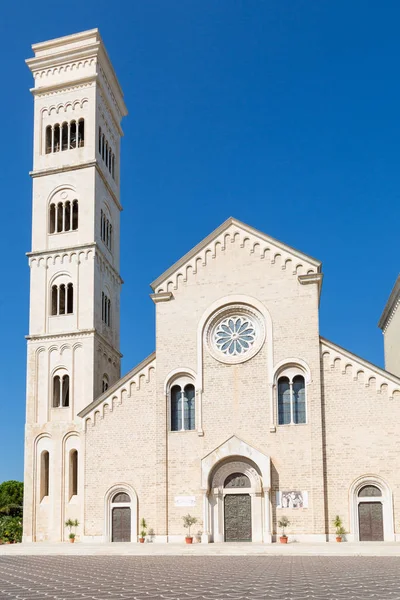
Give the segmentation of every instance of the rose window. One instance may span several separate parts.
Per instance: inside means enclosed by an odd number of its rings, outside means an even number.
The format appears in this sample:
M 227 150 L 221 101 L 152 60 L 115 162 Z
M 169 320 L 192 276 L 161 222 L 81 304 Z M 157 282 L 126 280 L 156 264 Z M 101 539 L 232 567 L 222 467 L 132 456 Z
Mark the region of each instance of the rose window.
M 215 344 L 219 351 L 229 356 L 235 356 L 242 355 L 252 348 L 256 337 L 256 331 L 253 322 L 248 318 L 241 316 L 232 316 L 220 322 L 215 331 L 214 336 Z
M 257 354 L 263 345 L 265 338 L 265 330 L 264 319 L 258 310 L 251 306 L 243 304 L 231 304 L 216 311 L 209 321 L 204 332 L 204 340 L 209 352 L 214 358 L 220 362 L 228 364 L 235 364 L 247 361 Z

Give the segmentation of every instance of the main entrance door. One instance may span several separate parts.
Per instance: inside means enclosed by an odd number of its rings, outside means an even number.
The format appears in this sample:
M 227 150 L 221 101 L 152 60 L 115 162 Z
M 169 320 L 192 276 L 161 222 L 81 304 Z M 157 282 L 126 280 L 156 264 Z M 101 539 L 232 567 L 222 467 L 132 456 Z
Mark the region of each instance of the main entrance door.
M 249 494 L 226 494 L 224 500 L 224 511 L 225 541 L 227 542 L 252 541 L 251 514 L 251 498 Z
M 383 507 L 381 502 L 360 502 L 358 506 L 359 514 L 359 537 L 360 541 L 384 541 L 383 522 Z
M 128 507 L 118 507 L 112 509 L 112 542 L 131 542 L 131 509 Z

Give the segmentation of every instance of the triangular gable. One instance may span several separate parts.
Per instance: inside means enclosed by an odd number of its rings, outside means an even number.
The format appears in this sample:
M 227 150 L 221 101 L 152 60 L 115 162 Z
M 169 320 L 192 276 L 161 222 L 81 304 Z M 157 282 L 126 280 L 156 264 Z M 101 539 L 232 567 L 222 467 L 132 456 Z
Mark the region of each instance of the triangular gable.
M 261 259 L 268 258 L 273 264 L 280 257 L 282 268 L 290 267 L 295 274 L 321 273 L 321 262 L 253 228 L 242 222 L 231 217 L 227 220 L 168 269 L 151 284 L 152 289 L 157 293 L 169 292 L 171 286 L 175 290 L 181 278 L 185 282 L 190 271 L 196 274 L 199 264 L 205 266 L 209 258 L 215 258 L 217 251 L 224 250 L 228 242 L 239 243 L 241 247 L 249 249 L 250 253 L 258 254 Z

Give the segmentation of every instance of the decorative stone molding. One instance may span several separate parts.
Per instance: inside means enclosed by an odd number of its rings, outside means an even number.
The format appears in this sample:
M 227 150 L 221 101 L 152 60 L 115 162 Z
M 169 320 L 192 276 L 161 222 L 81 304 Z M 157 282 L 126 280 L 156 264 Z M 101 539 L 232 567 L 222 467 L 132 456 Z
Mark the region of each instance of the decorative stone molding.
M 319 273 L 321 266 L 320 262 L 291 248 L 235 219 L 230 218 L 151 284 L 151 286 L 156 293 L 167 292 L 178 289 L 181 284 L 186 282 L 203 267 L 207 266 L 211 260 L 215 259 L 220 252 L 225 252 L 228 243 L 237 244 L 251 255 L 254 255 L 263 260 L 269 261 L 269 264 L 278 266 L 294 275 L 315 274 Z
M 94 328 L 89 330 L 82 330 L 74 332 L 63 333 L 51 334 L 38 334 L 28 335 L 24 338 L 32 342 L 37 341 L 44 341 L 42 340 L 58 342 L 61 339 L 70 339 L 83 337 L 87 337 L 92 335 L 97 332 Z M 57 349 L 57 346 L 53 347 Z
M 378 327 L 385 333 L 397 310 L 400 305 L 400 275 L 399 275 L 394 286 L 384 309 L 378 324 Z
M 378 394 L 388 394 L 389 399 L 400 399 L 400 379 L 393 375 L 374 365 L 321 337 L 320 342 L 321 354 L 322 360 L 328 364 L 332 370 L 340 370 L 342 374 L 351 373 L 354 381 L 359 381 L 361 385 L 374 388 Z
M 162 292 L 160 293 L 150 294 L 150 298 L 152 299 L 155 304 L 162 302 L 167 302 L 174 298 L 172 292 Z
M 156 362 L 155 353 L 153 353 L 112 386 L 103 394 L 96 399 L 78 414 L 79 417 L 84 418 L 84 425 L 85 429 L 96 425 L 99 419 L 103 419 L 108 412 L 112 412 L 127 399 L 131 398 L 135 391 L 142 389 L 142 386 L 148 383 L 155 372 L 156 366 Z
M 55 104 L 42 108 L 41 113 L 44 118 L 46 114 L 50 116 L 53 112 L 58 115 L 60 112 L 67 113 L 70 109 L 75 112 L 76 108 L 81 109 L 89 102 L 88 98 L 84 98 L 79 100 L 71 101 L 63 103 Z

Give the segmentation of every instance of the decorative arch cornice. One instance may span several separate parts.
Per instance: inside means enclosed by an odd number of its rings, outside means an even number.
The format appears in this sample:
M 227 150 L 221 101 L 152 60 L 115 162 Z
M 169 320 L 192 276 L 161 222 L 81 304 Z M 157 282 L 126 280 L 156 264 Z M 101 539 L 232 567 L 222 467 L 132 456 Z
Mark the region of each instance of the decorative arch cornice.
M 157 294 L 177 290 L 181 284 L 187 281 L 203 267 L 217 257 L 219 253 L 225 251 L 228 243 L 237 244 L 251 255 L 255 255 L 260 259 L 267 260 L 272 265 L 280 265 L 281 269 L 295 275 L 303 275 L 320 273 L 321 263 L 315 259 L 300 252 L 233 218 L 230 218 L 167 270 L 150 285 Z
M 196 374 L 194 370 L 186 367 L 182 368 L 178 368 L 170 371 L 165 379 L 164 384 L 164 393 L 167 394 L 169 388 L 174 381 L 180 376 L 188 376 L 193 379 L 194 384 L 197 378 Z
M 320 340 L 320 348 L 322 361 L 330 367 L 330 369 L 339 371 L 344 375 L 351 372 L 353 380 L 358 382 L 362 385 L 375 389 L 378 394 L 387 393 L 390 398 L 396 397 L 400 399 L 400 378 L 380 368 L 337 345 L 321 337 Z
M 295 357 L 289 357 L 291 358 L 284 359 L 278 362 L 274 367 L 272 379 L 275 384 L 277 379 L 282 371 L 286 368 L 293 367 L 299 367 L 304 372 L 306 384 L 310 384 L 312 380 L 311 377 L 311 371 L 309 366 L 307 362 L 303 359 Z

